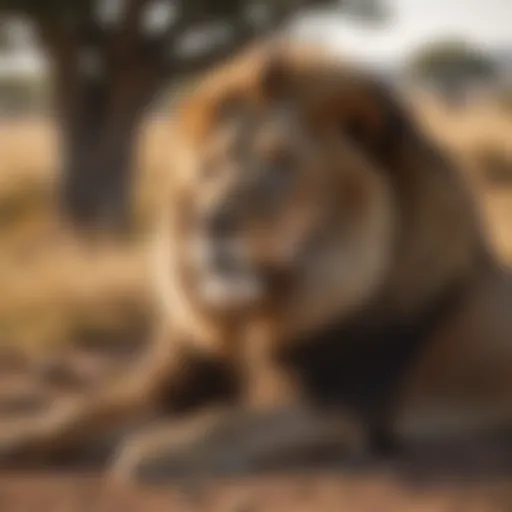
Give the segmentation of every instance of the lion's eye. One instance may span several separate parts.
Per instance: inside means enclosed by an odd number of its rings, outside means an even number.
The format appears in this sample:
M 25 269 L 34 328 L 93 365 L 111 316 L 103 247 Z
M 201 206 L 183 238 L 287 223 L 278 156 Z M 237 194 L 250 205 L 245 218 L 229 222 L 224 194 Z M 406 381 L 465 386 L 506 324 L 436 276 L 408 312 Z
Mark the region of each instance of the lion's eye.
M 286 191 L 290 184 L 293 175 L 292 168 L 292 162 L 288 159 L 280 159 L 266 165 L 266 173 L 262 183 L 262 191 L 266 198 L 270 200 L 278 198 Z

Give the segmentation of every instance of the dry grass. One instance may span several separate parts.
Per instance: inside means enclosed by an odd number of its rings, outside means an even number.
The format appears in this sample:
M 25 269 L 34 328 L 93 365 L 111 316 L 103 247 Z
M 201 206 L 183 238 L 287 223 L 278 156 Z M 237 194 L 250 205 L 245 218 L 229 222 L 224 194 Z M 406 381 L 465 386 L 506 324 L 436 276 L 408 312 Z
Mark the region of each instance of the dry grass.
M 56 235 L 54 192 L 58 168 L 56 137 L 51 122 L 43 120 L 0 122 L 0 288 L 0 343 L 44 349 L 48 347 L 91 338 L 123 338 L 138 331 L 147 317 L 147 310 L 142 243 L 137 237 L 122 246 L 106 246 L 95 251 L 87 250 L 70 240 Z M 429 98 L 416 99 L 414 104 L 425 127 L 463 163 L 485 209 L 492 238 L 501 255 L 512 260 L 512 118 L 495 104 L 473 105 L 468 111 L 453 113 L 445 110 Z M 139 159 L 140 177 L 137 214 L 142 225 L 150 212 L 153 194 L 158 188 L 158 164 L 160 160 L 160 142 L 165 136 L 165 124 L 154 123 L 144 131 Z M 501 169 L 500 182 L 493 178 L 492 164 Z
M 58 150 L 54 125 L 48 120 L 26 120 L 0 124 L 0 244 L 0 345 L 15 345 L 37 350 L 92 338 L 124 338 L 140 331 L 147 317 L 144 256 L 142 237 L 136 237 L 122 244 L 104 243 L 99 247 L 87 246 L 60 232 L 55 198 L 58 173 Z M 144 135 L 141 151 L 141 177 L 137 199 L 137 219 L 143 224 L 151 208 L 151 194 L 158 186 L 151 171 L 155 168 L 156 142 L 161 132 L 160 126 L 154 125 Z

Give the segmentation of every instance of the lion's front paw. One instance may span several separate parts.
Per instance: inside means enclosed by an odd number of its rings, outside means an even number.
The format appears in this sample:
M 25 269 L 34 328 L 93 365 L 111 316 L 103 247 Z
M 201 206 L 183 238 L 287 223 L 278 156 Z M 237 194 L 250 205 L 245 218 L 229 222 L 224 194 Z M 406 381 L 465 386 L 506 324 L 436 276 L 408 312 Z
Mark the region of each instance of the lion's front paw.
M 31 465 L 41 461 L 42 451 L 42 444 L 41 432 L 36 421 L 31 422 L 27 419 L 25 420 L 18 420 L 5 425 L 0 425 L 0 467 L 4 468 L 8 468 Z
M 56 460 L 69 446 L 66 435 L 77 411 L 76 405 L 71 403 L 59 403 L 49 411 L 30 417 L 7 421 L 3 424 L 0 423 L 0 467 L 9 468 L 13 467 L 38 465 Z

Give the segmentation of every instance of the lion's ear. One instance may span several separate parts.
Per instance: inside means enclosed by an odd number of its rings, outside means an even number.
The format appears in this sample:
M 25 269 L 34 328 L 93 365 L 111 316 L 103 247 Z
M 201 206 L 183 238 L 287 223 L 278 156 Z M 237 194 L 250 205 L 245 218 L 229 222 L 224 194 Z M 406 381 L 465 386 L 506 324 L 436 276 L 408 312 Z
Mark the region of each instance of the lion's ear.
M 320 100 L 322 116 L 325 122 L 341 136 L 358 146 L 368 157 L 377 161 L 382 165 L 390 165 L 401 153 L 407 143 L 416 131 L 410 115 L 404 106 L 400 104 L 390 87 L 373 79 L 365 77 L 355 79 L 345 80 L 338 87 L 334 87 Z
M 407 111 L 405 106 L 401 104 L 390 87 L 376 81 L 371 81 L 360 91 L 361 99 L 353 105 L 353 110 L 349 112 L 348 118 L 342 121 L 341 129 L 350 140 L 359 145 L 372 157 L 384 165 L 392 163 L 397 159 L 413 136 L 416 129 L 413 125 L 412 117 Z
M 262 94 L 265 98 L 276 99 L 282 98 L 288 93 L 290 85 L 290 70 L 286 58 L 279 49 L 274 49 L 267 57 L 264 62 L 261 69 L 259 80 L 260 89 Z

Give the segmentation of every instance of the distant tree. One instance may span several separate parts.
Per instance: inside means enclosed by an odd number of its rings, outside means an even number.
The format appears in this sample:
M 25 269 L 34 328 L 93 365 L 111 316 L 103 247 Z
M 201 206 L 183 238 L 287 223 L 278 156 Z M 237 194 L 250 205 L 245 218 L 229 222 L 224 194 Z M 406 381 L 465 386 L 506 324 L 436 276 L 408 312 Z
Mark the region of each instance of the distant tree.
M 18 41 L 16 37 L 13 33 L 12 26 L 12 20 L 2 19 L 4 20 L 0 20 L 0 52 L 5 53 L 12 52 L 16 50 L 18 46 Z
M 277 29 L 299 9 L 310 7 L 324 7 L 339 3 L 332 0 L 0 0 L 0 11 L 5 16 L 21 16 L 32 25 L 52 65 L 54 88 L 60 122 L 63 153 L 62 196 L 66 214 L 80 226 L 95 226 L 107 222 L 113 225 L 122 224 L 128 219 L 133 144 L 141 118 L 151 101 L 168 80 L 200 69 L 219 60 L 257 36 Z M 361 16 L 369 16 L 371 7 L 378 0 L 362 0 Z M 349 12 L 359 12 L 358 3 L 352 0 Z
M 388 18 L 390 13 L 387 4 L 384 0 L 344 0 L 343 5 L 345 14 L 349 17 L 353 17 L 358 20 L 372 23 L 381 23 Z
M 12 47 L 12 43 L 11 38 L 9 34 L 5 29 L 5 27 L 0 27 L 0 52 L 3 53 L 10 51 L 11 51 Z
M 464 41 L 451 40 L 447 41 L 440 41 L 429 44 L 419 50 L 407 64 L 407 71 L 410 76 L 421 81 L 425 81 L 437 87 L 450 99 L 457 101 L 463 93 L 463 89 L 466 85 L 478 80 L 484 80 L 493 78 L 496 72 L 495 65 L 490 57 Z

